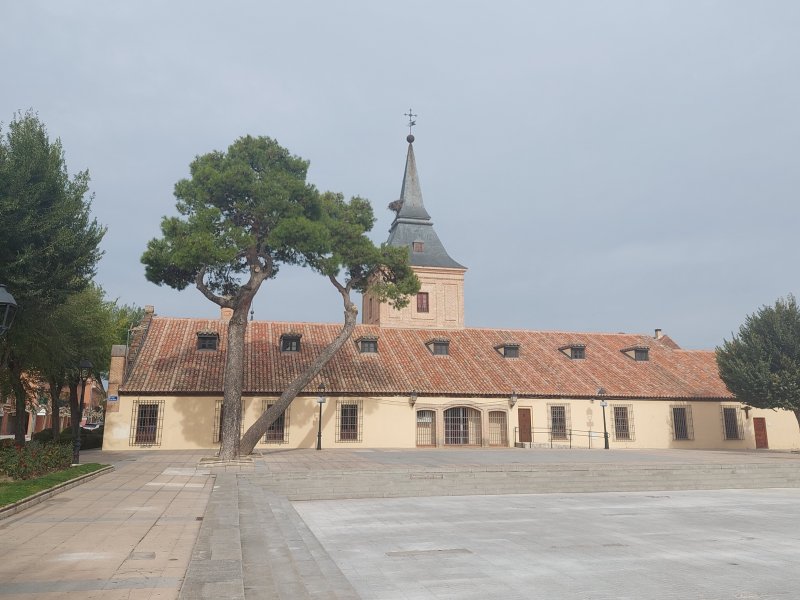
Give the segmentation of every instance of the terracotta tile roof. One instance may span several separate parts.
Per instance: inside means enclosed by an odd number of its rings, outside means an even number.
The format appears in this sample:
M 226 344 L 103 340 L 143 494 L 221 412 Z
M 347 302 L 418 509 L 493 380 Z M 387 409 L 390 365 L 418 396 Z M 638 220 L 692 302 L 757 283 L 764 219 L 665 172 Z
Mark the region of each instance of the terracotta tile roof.
M 559 397 L 592 397 L 601 386 L 610 397 L 652 398 L 733 398 L 719 378 L 713 351 L 690 351 L 677 348 L 672 340 L 661 341 L 646 335 L 483 329 L 448 331 L 383 328 L 360 324 L 350 339 L 320 375 L 307 389 L 312 392 L 322 380 L 331 394 L 407 395 L 415 389 L 420 395 L 485 396 L 508 396 L 513 390 L 520 396 Z M 227 333 L 225 321 L 156 317 L 122 391 L 131 394 L 221 394 Z M 244 388 L 246 394 L 278 394 L 339 331 L 340 324 L 292 323 L 254 321 L 249 324 L 246 341 Z M 219 351 L 197 350 L 197 331 L 219 331 Z M 302 334 L 301 352 L 280 352 L 280 335 L 289 332 Z M 449 338 L 449 356 L 434 356 L 425 343 L 435 337 Z M 378 337 L 378 354 L 360 354 L 354 340 L 360 337 Z M 586 359 L 572 360 L 558 349 L 569 344 L 585 344 Z M 640 346 L 649 346 L 649 361 L 635 361 L 620 350 Z M 510 340 L 520 344 L 519 358 L 505 358 L 495 349 Z

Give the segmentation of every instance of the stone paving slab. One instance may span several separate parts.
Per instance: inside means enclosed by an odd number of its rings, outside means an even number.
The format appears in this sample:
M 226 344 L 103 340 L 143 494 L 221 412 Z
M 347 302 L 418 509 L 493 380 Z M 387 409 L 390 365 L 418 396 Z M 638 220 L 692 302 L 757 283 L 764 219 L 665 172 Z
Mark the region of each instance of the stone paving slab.
M 797 599 L 800 586 L 797 553 L 800 548 L 800 489 L 699 491 L 445 497 L 294 502 L 295 508 L 364 600 L 516 599 L 680 600 Z

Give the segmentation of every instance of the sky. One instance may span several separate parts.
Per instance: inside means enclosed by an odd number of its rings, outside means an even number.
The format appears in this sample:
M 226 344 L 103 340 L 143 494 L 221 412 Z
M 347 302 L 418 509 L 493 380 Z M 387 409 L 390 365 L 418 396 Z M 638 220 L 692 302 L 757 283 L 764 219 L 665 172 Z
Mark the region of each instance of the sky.
M 712 349 L 737 331 L 747 314 L 799 290 L 797 229 L 800 222 L 800 117 L 800 2 L 668 0 L 426 2 L 322 1 L 11 1 L 0 2 L 0 120 L 6 125 L 18 111 L 35 110 L 53 139 L 61 138 L 70 172 L 90 170 L 93 215 L 108 228 L 96 279 L 111 297 L 128 304 L 154 305 L 157 315 L 217 318 L 220 310 L 193 288 L 179 291 L 146 282 L 140 258 L 149 239 L 159 236 L 161 217 L 176 214 L 173 188 L 196 155 L 224 149 L 241 135 L 267 135 L 310 162 L 309 180 L 319 188 L 369 198 L 379 219 L 370 237 L 385 242 L 393 214 L 385 206 L 399 197 L 405 158 L 408 108 L 418 115 L 414 146 L 425 205 L 449 254 L 466 267 L 465 320 L 468 327 L 649 333 L 660 327 L 683 347 Z M 327 280 L 301 268 L 287 268 L 261 289 L 254 303 L 256 320 L 341 322 L 342 300 Z

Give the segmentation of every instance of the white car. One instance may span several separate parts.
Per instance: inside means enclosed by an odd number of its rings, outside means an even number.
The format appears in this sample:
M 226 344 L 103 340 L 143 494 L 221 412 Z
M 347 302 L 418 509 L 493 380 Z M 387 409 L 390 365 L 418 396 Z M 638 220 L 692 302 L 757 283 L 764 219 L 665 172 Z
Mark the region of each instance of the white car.
M 84 430 L 89 431 L 93 431 L 101 427 L 102 427 L 102 423 L 87 423 L 83 425 L 80 427 Z

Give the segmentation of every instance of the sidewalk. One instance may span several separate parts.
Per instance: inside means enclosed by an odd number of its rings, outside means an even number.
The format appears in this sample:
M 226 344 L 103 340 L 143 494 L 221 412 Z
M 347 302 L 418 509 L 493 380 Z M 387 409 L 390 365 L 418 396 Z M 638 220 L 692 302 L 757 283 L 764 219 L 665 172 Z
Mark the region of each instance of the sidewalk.
M 112 463 L 116 470 L 83 484 L 0 522 L 3 556 L 0 562 L 0 600 L 62 599 L 99 600 L 173 599 L 177 597 L 212 489 L 213 479 L 208 472 L 196 469 L 199 459 L 208 452 L 119 452 L 83 451 L 82 462 Z

